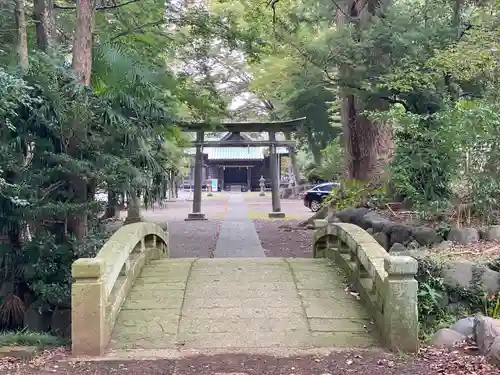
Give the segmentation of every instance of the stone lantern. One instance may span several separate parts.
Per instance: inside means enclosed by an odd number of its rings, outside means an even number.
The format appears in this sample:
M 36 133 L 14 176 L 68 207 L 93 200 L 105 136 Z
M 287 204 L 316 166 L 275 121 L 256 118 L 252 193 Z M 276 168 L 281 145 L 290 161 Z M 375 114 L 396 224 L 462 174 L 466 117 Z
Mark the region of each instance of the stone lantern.
M 265 189 L 265 180 L 263 176 L 261 174 L 261 178 L 259 179 L 259 183 L 260 191 L 259 196 L 265 196 L 264 187 Z

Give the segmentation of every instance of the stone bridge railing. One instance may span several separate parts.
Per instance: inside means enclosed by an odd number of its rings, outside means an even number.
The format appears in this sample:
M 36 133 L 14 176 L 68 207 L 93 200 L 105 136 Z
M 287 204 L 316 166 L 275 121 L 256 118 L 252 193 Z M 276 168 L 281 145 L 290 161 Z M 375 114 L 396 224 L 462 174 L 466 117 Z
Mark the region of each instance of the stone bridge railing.
M 72 351 L 74 355 L 88 355 L 95 356 L 102 355 L 109 341 L 118 313 L 134 282 L 145 264 L 150 260 L 167 256 L 168 236 L 160 227 L 153 223 L 142 222 L 123 226 L 114 233 L 94 258 L 81 258 L 75 261 L 72 266 L 73 283 L 72 288 Z
M 329 258 L 344 269 L 374 319 L 382 340 L 387 347 L 394 351 L 417 352 L 419 347 L 418 330 L 418 312 L 417 299 L 418 283 L 414 277 L 418 266 L 416 260 L 410 257 L 402 256 L 390 256 L 369 233 L 356 225 L 345 223 L 329 223 L 325 220 L 315 220 L 316 231 L 314 238 L 314 258 Z

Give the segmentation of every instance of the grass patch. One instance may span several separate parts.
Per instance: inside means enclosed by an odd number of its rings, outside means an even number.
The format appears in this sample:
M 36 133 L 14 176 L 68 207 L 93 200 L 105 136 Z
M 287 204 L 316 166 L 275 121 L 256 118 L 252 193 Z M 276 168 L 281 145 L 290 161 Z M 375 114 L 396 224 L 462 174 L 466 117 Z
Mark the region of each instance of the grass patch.
M 47 347 L 63 346 L 68 344 L 69 342 L 60 338 L 56 336 L 51 335 L 47 333 L 41 333 L 22 330 L 23 331 L 5 332 L 0 332 L 0 346 L 35 346 L 40 348 Z

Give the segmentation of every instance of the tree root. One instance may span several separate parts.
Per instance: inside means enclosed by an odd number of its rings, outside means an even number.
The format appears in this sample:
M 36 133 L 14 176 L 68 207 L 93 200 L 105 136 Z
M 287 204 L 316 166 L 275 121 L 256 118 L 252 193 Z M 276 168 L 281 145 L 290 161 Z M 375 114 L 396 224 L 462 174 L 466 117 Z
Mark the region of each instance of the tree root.
M 314 220 L 320 219 L 324 219 L 327 217 L 328 213 L 328 207 L 324 206 L 312 216 L 308 219 L 298 224 L 299 227 L 303 227 L 308 225 L 313 224 Z

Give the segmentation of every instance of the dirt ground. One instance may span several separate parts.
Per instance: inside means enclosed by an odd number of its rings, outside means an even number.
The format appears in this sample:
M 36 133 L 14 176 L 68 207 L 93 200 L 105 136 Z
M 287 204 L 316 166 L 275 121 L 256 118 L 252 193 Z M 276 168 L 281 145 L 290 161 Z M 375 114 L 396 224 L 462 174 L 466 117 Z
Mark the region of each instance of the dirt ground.
M 123 375 L 127 374 L 138 375 L 344 375 L 348 374 L 365 375 L 499 375 L 500 370 L 485 363 L 484 358 L 476 356 L 465 356 L 455 352 L 450 353 L 443 350 L 433 349 L 425 349 L 415 357 L 407 356 L 397 356 L 379 351 L 342 351 L 321 355 L 287 356 L 236 354 L 222 354 L 210 356 L 201 355 L 171 359 L 144 360 L 88 361 L 84 362 L 71 359 L 68 352 L 59 349 L 44 353 L 30 362 L 8 359 L 0 359 L 0 373 L 8 375 L 67 375 Z
M 253 221 L 267 257 L 299 257 L 308 258 L 312 257 L 313 241 L 313 231 L 297 227 L 301 220 L 277 220 L 255 219 Z

